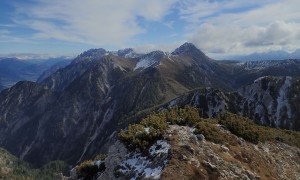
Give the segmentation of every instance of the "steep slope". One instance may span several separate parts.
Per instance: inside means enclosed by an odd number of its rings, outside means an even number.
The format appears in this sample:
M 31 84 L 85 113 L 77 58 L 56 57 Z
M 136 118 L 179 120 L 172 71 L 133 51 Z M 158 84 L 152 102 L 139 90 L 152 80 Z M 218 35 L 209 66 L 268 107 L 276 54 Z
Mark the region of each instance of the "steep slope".
M 300 79 L 296 77 L 271 77 L 266 76 L 257 79 L 251 84 L 241 87 L 238 91 L 229 93 L 220 91 L 220 90 L 209 88 L 195 90 L 177 98 L 162 106 L 161 108 L 165 109 L 176 106 L 183 107 L 187 105 L 197 107 L 204 117 L 215 117 L 219 114 L 223 114 L 227 112 L 237 113 L 254 120 L 256 123 L 269 126 L 300 131 L 300 126 L 299 115 L 300 110 L 298 105 L 300 101 Z
M 65 60 L 61 61 L 60 59 L 60 61 L 53 64 L 51 64 L 51 66 L 46 70 L 37 78 L 36 82 L 41 82 L 54 73 L 60 69 L 64 68 L 65 67 L 69 64 L 70 64 L 71 60 Z
M 300 130 L 300 123 L 299 119 L 300 115 L 300 110 L 298 105 L 300 101 L 300 79 L 287 76 L 288 77 L 262 77 L 256 80 L 253 84 L 243 87 L 239 89 L 239 93 L 243 98 L 242 103 L 242 114 L 249 117 L 257 122 L 261 124 L 270 126 L 275 127 L 279 127 L 289 129 Z
M 199 87 L 216 87 L 225 90 L 232 90 L 232 82 L 233 84 L 232 78 L 229 72 L 221 65 L 217 63 L 217 61 L 211 59 L 198 49 L 191 43 L 185 43 L 170 54 L 172 55 L 171 59 L 181 65 L 177 65 L 177 67 L 183 66 L 183 68 L 177 70 L 177 72 L 175 75 L 175 79 L 179 82 L 183 84 L 183 85 L 192 89 Z

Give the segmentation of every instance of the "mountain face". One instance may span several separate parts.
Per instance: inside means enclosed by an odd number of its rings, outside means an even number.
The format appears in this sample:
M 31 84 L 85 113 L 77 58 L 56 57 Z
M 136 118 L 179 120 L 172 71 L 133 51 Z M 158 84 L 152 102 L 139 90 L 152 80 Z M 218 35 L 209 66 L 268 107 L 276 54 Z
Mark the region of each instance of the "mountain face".
M 296 130 L 300 131 L 300 120 L 299 122 L 300 110 L 298 104 L 300 101 L 300 79 L 287 76 L 285 77 L 271 77 L 266 76 L 257 79 L 251 84 L 243 86 L 236 91 L 228 93 L 218 90 L 209 88 L 196 90 L 187 94 L 188 95 L 181 96 L 162 106 L 163 109 L 167 109 L 176 106 L 183 107 L 187 105 L 199 108 L 201 114 L 205 117 L 215 117 L 219 114 L 223 114 L 228 111 L 234 113 L 243 115 L 252 119 L 257 123 L 263 125 L 280 128 Z
M 172 100 L 199 87 L 212 87 L 203 93 L 190 94 L 182 100 L 182 105 L 190 104 L 199 106 L 207 117 L 214 116 L 219 113 L 230 111 L 244 114 L 252 118 L 251 102 L 245 97 L 250 95 L 247 90 L 235 92 L 240 87 L 254 81 L 263 74 L 269 75 L 288 74 L 294 76 L 299 74 L 299 61 L 282 61 L 286 66 L 269 63 L 266 67 L 256 68 L 260 65 L 254 66 L 243 65 L 239 62 L 221 62 L 210 59 L 192 44 L 186 43 L 170 54 L 159 51 L 155 51 L 147 54 L 138 54 L 130 49 L 114 52 L 110 52 L 103 49 L 92 49 L 81 54 L 68 65 L 40 79 L 38 83 L 24 81 L 18 83 L 14 86 L 1 92 L 0 97 L 0 145 L 19 157 L 36 165 L 40 166 L 52 160 L 60 159 L 72 164 L 90 157 L 96 153 L 107 151 L 109 145 L 115 141 L 116 131 L 137 120 L 137 116 L 142 116 L 157 107 L 170 102 L 176 105 Z M 292 118 L 287 119 L 288 123 L 277 123 L 271 118 L 269 125 L 293 129 L 298 129 L 294 113 L 298 110 L 291 107 Z M 280 82 L 275 92 L 281 93 Z M 293 67 L 293 71 L 289 72 L 285 67 Z M 245 101 L 251 105 L 248 109 L 244 105 Z M 275 117 L 277 118 L 284 117 L 284 112 Z M 293 100 L 294 104 L 299 102 L 296 96 Z M 286 106 L 280 106 L 283 112 Z M 260 118 L 254 120 L 264 122 Z M 280 96 L 274 96 L 275 100 Z
M 262 77 L 256 80 L 253 84 L 245 86 L 239 89 L 239 93 L 243 98 L 242 110 L 242 114 L 249 117 L 259 123 L 265 125 L 273 127 L 278 127 L 288 129 L 300 130 L 300 124 L 299 120 L 300 114 L 300 110 L 298 105 L 300 101 L 300 79 L 287 76 L 288 77 Z
M 51 75 L 55 72 L 62 68 L 63 68 L 69 64 L 70 64 L 71 60 L 63 60 L 65 61 L 60 61 L 53 64 L 38 77 L 36 81 L 39 82 L 41 82 Z

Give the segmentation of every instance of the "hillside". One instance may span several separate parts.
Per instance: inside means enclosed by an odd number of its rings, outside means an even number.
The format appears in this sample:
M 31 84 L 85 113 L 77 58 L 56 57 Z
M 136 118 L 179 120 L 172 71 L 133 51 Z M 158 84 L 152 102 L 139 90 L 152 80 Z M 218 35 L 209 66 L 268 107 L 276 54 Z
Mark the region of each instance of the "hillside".
M 113 145 L 108 152 L 107 156 L 100 160 L 90 161 L 86 161 L 73 169 L 71 179 L 75 179 L 85 177 L 96 178 L 100 180 L 105 179 L 207 179 L 298 179 L 300 176 L 299 156 L 300 148 L 300 133 L 291 131 L 287 131 L 260 126 L 256 125 L 246 118 L 230 113 L 215 119 L 204 119 L 199 116 L 200 112 L 194 108 L 186 107 L 182 109 L 175 108 L 151 115 L 142 120 L 140 124 L 130 125 L 128 129 L 119 133 L 120 140 Z

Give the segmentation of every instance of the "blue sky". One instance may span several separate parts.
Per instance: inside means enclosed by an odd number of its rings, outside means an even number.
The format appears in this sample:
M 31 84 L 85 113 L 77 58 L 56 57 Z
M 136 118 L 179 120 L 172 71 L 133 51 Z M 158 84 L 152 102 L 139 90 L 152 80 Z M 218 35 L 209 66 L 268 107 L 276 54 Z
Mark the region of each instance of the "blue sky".
M 127 47 L 132 47 L 142 52 L 159 49 L 170 51 L 186 41 L 193 43 L 206 53 L 213 57 L 219 57 L 237 54 L 247 54 L 255 52 L 264 52 L 274 50 L 294 51 L 300 47 L 300 12 L 298 8 L 300 4 L 300 0 L 177 0 L 91 0 L 87 1 L 77 0 L 64 1 L 60 0 L 0 0 L 0 54 L 21 53 L 56 54 L 77 54 L 88 49 L 101 47 L 110 50 L 115 50 Z

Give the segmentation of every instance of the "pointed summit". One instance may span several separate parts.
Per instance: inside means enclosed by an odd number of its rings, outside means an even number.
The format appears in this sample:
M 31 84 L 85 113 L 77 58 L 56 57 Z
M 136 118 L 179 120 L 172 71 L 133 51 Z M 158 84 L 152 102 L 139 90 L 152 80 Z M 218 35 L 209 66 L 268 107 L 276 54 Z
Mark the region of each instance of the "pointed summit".
M 185 43 L 179 47 L 175 49 L 172 53 L 172 55 L 188 54 L 195 53 L 199 53 L 203 55 L 205 54 L 199 50 L 194 44 L 187 42 Z
M 196 59 L 205 60 L 209 60 L 210 58 L 205 55 L 202 51 L 197 48 L 194 44 L 186 42 L 187 43 L 185 43 L 176 49 L 170 54 L 175 55 L 181 55 L 188 56 L 196 60 Z

